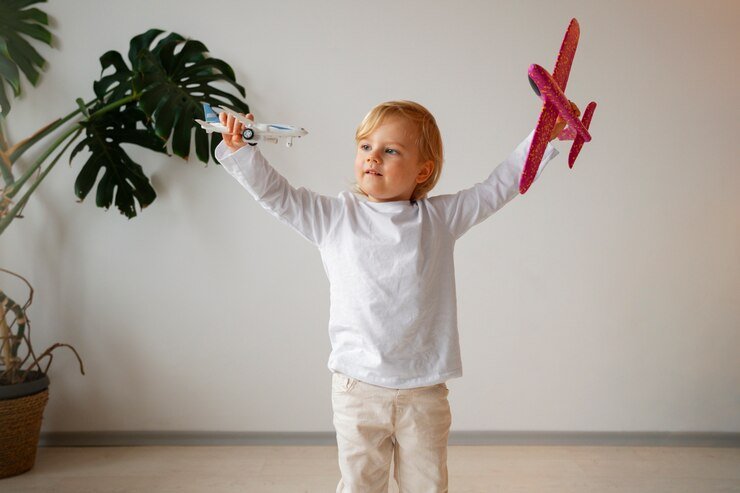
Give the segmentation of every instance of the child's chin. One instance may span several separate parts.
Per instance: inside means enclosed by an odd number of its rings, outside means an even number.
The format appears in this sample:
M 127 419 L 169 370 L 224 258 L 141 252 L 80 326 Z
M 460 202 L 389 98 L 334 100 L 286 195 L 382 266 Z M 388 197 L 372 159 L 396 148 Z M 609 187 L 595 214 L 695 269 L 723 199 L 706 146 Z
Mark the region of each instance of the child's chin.
M 362 187 L 366 192 L 367 193 L 371 195 L 376 196 L 383 193 L 382 188 L 377 186 L 377 185 L 372 183 L 368 183 L 368 181 L 365 181 Z

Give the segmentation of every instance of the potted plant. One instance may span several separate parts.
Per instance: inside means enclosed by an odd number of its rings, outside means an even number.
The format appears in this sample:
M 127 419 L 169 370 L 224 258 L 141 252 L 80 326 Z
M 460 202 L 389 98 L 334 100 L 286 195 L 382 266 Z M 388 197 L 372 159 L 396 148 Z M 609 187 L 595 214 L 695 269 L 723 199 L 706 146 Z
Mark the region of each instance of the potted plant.
M 101 77 L 92 83 L 94 96 L 87 100 L 77 98 L 75 109 L 65 116 L 55 119 L 28 137 L 11 146 L 6 136 L 7 118 L 12 106 L 6 88 L 11 89 L 13 98 L 21 95 L 21 71 L 32 85 L 37 85 L 45 61 L 33 46 L 32 41 L 53 45 L 47 15 L 33 5 L 46 0 L 10 0 L 0 2 L 0 167 L 4 186 L 0 193 L 0 235 L 19 217 L 36 188 L 71 146 L 70 162 L 81 153 L 87 156 L 75 180 L 74 193 L 81 202 L 96 185 L 96 206 L 107 209 L 113 204 L 129 219 L 154 201 L 157 195 L 142 167 L 129 156 L 121 144 L 134 144 L 156 152 L 188 158 L 195 128 L 195 152 L 200 161 L 207 163 L 220 139 L 207 135 L 193 120 L 204 117 L 201 103 L 224 106 L 246 114 L 250 110 L 240 97 L 222 88 L 235 89 L 243 98 L 245 89 L 236 82 L 233 70 L 222 60 L 209 57 L 204 43 L 157 29 L 151 29 L 130 39 L 127 59 L 114 50 L 100 56 Z M 15 460 L 16 450 L 2 451 L 3 444 L 15 444 L 16 440 L 0 435 L 0 464 L 23 464 L 12 471 L 0 471 L 0 477 L 22 473 L 33 466 L 43 408 L 48 396 L 48 365 L 43 371 L 39 363 L 57 347 L 67 346 L 77 354 L 84 375 L 82 361 L 74 348 L 66 344 L 54 344 L 37 358 L 31 347 L 27 312 L 34 291 L 24 278 L 1 269 L 25 281 L 32 293 L 28 302 L 22 306 L 5 295 L 0 281 L 0 391 L 24 384 L 32 389 L 25 397 L 0 398 L 0 430 L 31 419 L 38 420 L 31 426 L 32 456 L 29 461 Z M 24 172 L 17 177 L 15 165 L 30 148 L 39 149 L 38 154 Z M 10 400 L 34 397 L 35 411 L 24 407 L 8 411 Z M 27 351 L 27 357 L 18 356 L 24 346 Z
M 80 364 L 80 371 L 84 375 L 84 364 L 73 346 L 57 342 L 37 356 L 33 349 L 30 337 L 30 321 L 27 316 L 27 311 L 33 299 L 33 289 L 26 279 L 1 267 L 0 272 L 14 276 L 23 281 L 29 289 L 28 299 L 22 307 L 0 289 L 0 372 L 0 478 L 16 475 L 31 469 L 34 465 L 43 411 L 48 400 L 49 390 L 48 368 L 51 364 L 54 349 L 64 346 L 69 347 L 76 355 Z M 41 369 L 41 361 L 45 358 L 49 359 L 45 369 Z M 27 351 L 24 357 L 19 350 Z

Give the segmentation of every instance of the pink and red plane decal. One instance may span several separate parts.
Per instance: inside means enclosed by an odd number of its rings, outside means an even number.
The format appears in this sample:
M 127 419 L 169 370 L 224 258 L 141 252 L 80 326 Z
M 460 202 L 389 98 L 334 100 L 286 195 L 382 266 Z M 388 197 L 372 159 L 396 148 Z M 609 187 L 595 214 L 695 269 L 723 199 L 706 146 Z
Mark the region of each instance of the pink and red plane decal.
M 528 73 L 533 89 L 544 102 L 521 177 L 519 191 L 523 195 L 533 182 L 559 114 L 567 123 L 567 127 L 558 135 L 559 140 L 573 140 L 568 161 L 571 169 L 585 141 L 590 143 L 591 137 L 588 130 L 596 106 L 596 102 L 590 102 L 584 111 L 582 120 L 578 119 L 564 93 L 581 31 L 575 17 L 570 23 L 561 46 L 552 76 L 538 64 L 532 64 L 529 68 Z

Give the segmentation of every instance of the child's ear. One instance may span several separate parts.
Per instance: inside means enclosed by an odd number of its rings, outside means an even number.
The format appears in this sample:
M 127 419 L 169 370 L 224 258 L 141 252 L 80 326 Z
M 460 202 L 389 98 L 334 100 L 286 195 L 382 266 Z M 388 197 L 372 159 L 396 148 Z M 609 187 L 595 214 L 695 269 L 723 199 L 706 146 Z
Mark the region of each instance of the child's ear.
M 428 160 L 421 165 L 416 180 L 417 183 L 422 183 L 430 177 L 434 170 L 434 163 L 432 160 Z

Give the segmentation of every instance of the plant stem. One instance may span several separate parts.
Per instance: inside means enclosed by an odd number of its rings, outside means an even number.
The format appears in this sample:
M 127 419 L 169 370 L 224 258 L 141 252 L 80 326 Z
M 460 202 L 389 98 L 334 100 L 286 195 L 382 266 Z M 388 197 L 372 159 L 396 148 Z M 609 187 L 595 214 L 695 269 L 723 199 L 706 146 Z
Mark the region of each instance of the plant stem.
M 130 102 L 138 100 L 140 96 L 139 94 L 132 94 L 132 95 L 122 98 L 107 105 L 90 114 L 90 120 L 111 110 L 117 108 L 126 104 Z
M 8 213 L 7 215 L 0 220 L 0 235 L 5 230 L 10 223 L 14 220 L 17 215 L 19 210 L 23 207 L 31 195 L 50 171 L 69 146 L 76 138 L 78 134 L 82 131 L 82 126 L 78 123 L 55 141 L 52 145 L 37 161 L 34 165 L 33 169 L 37 169 L 49 155 L 71 135 L 75 134 L 67 143 L 60 153 L 54 159 L 12 209 Z
M 14 181 L 14 179 L 11 168 L 12 163 L 7 154 L 7 149 L 8 145 L 4 133 L 4 117 L 0 116 L 0 170 L 2 173 L 3 179 L 6 186 L 11 185 Z
M 5 217 L 0 218 L 0 235 L 15 218 L 40 183 L 46 176 L 63 153 L 83 128 L 80 122 L 78 122 L 54 142 L 36 161 L 19 180 L 15 181 L 4 190 L 3 198 L 8 199 L 13 198 L 55 149 L 61 145 L 72 133 L 76 134 L 67 144 L 62 151 L 37 179 L 31 187 L 9 212 Z M 12 148 L 11 162 L 14 156 L 20 156 L 24 151 L 46 135 L 83 110 L 79 108 L 67 116 L 51 123 L 35 134 Z M 90 114 L 88 121 L 130 102 L 138 100 L 139 95 L 135 93 L 111 103 Z
M 1 127 L 0 130 L 0 145 L 2 148 L 0 155 L 3 179 L 5 184 L 4 195 L 3 199 L 13 197 L 31 175 L 34 170 L 26 173 L 20 183 L 15 182 L 12 172 L 12 164 L 28 149 L 36 143 L 72 118 L 82 110 L 77 108 L 77 110 L 44 126 L 29 137 L 9 148 Z
M 58 128 L 81 112 L 82 110 L 79 108 L 63 117 L 51 122 L 37 131 L 29 137 L 17 143 L 7 151 L 11 164 L 15 162 L 24 152 L 44 137 Z M 89 102 L 85 103 L 88 106 L 94 103 L 98 99 L 94 99 Z
M 11 354 L 11 335 L 10 329 L 7 324 L 5 318 L 6 311 L 4 305 L 0 303 L 0 339 L 2 342 L 0 345 L 2 349 L 2 359 L 6 368 L 11 368 L 12 361 Z
M 51 122 L 40 129 L 30 136 L 9 148 L 5 138 L 2 126 L 0 126 L 0 139 L 1 155 L 2 162 L 0 164 L 4 180 L 7 188 L 13 184 L 14 180 L 11 169 L 12 164 L 26 151 L 46 136 L 80 113 L 82 109 L 78 108 L 67 115 Z M 95 103 L 98 99 L 97 98 L 85 103 L 86 107 Z M 128 97 L 121 100 L 113 104 L 123 102 L 122 104 L 129 102 Z M 0 117 L 0 125 L 5 118 Z M 106 95 L 112 92 L 110 89 Z
M 30 167 L 22 177 L 6 190 L 6 197 L 11 198 L 15 196 L 25 183 L 36 171 L 43 163 L 43 162 L 65 138 L 81 126 L 78 122 L 72 129 L 55 142 L 49 150 Z M 126 104 L 136 99 L 138 96 L 133 95 L 121 99 L 103 107 L 90 115 L 90 120 L 111 110 Z M 65 121 L 82 110 L 78 110 L 65 117 Z M 0 228 L 0 233 L 3 231 Z

